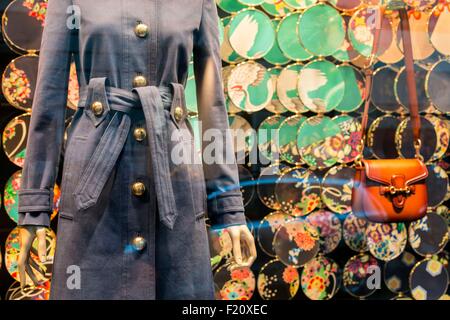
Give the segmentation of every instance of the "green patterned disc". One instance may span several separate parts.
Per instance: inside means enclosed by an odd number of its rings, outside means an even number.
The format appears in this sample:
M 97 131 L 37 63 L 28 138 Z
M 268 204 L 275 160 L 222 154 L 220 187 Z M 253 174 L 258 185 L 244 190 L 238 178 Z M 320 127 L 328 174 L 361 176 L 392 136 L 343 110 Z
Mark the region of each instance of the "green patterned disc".
M 336 9 L 328 5 L 323 4 L 319 4 L 306 10 L 302 15 L 299 22 L 298 29 L 300 40 L 306 50 L 317 56 L 328 56 L 333 54 L 340 49 L 346 37 L 345 28 L 345 21 Z
M 231 46 L 229 40 L 229 32 L 230 26 L 231 16 L 222 19 L 222 21 L 224 28 L 224 38 L 221 47 L 221 52 L 220 50 L 222 60 L 228 63 L 238 63 L 244 61 L 244 58 L 238 55 Z
M 341 72 L 344 79 L 345 86 L 344 97 L 340 104 L 336 108 L 337 111 L 345 113 L 355 111 L 361 106 L 364 100 L 363 98 L 364 92 L 364 78 L 361 72 L 356 68 L 352 66 L 348 65 L 341 65 L 337 67 Z
M 297 133 L 301 125 L 306 119 L 304 116 L 299 115 L 295 115 L 285 119 L 280 125 L 279 130 L 278 137 L 279 135 L 280 156 L 281 160 L 285 161 L 291 164 L 301 164 L 302 160 L 299 154 L 297 143 Z
M 348 115 L 339 115 L 341 116 L 334 117 L 333 120 L 339 127 L 343 138 L 343 144 L 341 150 L 338 151 L 338 161 L 341 163 L 348 163 L 354 161 L 359 154 L 358 150 L 358 146 L 361 139 L 361 122 L 357 119 Z
M 294 9 L 305 9 L 310 6 L 315 4 L 319 1 L 317 0 L 284 0 L 284 4 L 285 2 L 288 6 L 293 8 Z
M 287 109 L 292 112 L 297 113 L 303 113 L 308 111 L 300 99 L 298 92 L 297 85 L 299 73 L 302 69 L 304 65 L 297 63 L 288 66 L 283 69 L 280 74 L 277 81 L 277 93 L 281 103 Z
M 239 0 L 216 0 L 216 4 L 224 11 L 228 13 L 235 13 L 245 8 L 246 8 L 246 6 L 238 1 Z
M 277 42 L 280 49 L 286 57 L 296 61 L 303 61 L 311 59 L 313 56 L 311 53 L 307 52 L 301 43 L 298 34 L 298 23 L 301 17 L 301 13 L 291 13 L 284 17 L 278 25 L 277 28 Z
M 265 0 L 265 1 L 261 6 L 264 11 L 273 16 L 278 17 L 282 17 L 286 15 L 291 11 L 289 7 L 285 4 L 285 2 L 277 0 Z
M 344 41 L 340 48 L 331 56 L 339 61 L 344 62 L 351 62 L 355 61 L 361 57 L 361 55 L 354 49 L 348 35 L 347 29 L 348 31 L 348 25 L 351 17 L 347 16 L 343 16 L 344 22 L 344 27 L 346 31 L 346 36 Z
M 265 109 L 270 112 L 273 113 L 278 114 L 282 113 L 287 112 L 287 110 L 280 101 L 277 91 L 277 84 L 278 78 L 283 68 L 279 67 L 274 67 L 274 68 L 267 69 L 271 76 L 273 83 L 274 88 L 275 88 L 272 99 L 266 106 Z
M 234 66 L 230 65 L 229 65 L 222 68 L 222 78 L 224 91 L 225 99 L 225 103 L 227 111 L 229 114 L 233 114 L 241 112 L 241 109 L 240 109 L 234 105 L 234 104 L 231 100 L 228 94 L 228 79 Z
M 289 58 L 284 55 L 279 46 L 278 41 L 275 41 L 275 42 L 272 48 L 264 57 L 265 60 L 271 64 L 276 65 L 283 65 L 287 64 L 290 60 Z M 280 22 L 279 20 L 274 20 L 273 23 L 276 29 Z
M 232 69 L 227 82 L 228 94 L 232 102 L 240 109 L 246 112 L 256 112 L 262 110 L 272 99 L 274 90 L 273 83 L 270 73 L 259 63 L 249 61 L 240 64 Z
M 245 9 L 236 14 L 232 19 L 230 23 L 229 35 L 229 40 L 232 47 L 239 55 L 247 59 L 258 59 L 264 57 L 270 50 L 273 46 L 276 40 L 276 33 L 271 19 L 264 13 L 255 9 Z
M 308 119 L 300 126 L 297 137 L 297 147 L 298 145 L 300 155 L 305 163 L 312 167 L 321 169 L 330 167 L 338 162 L 339 152 L 343 149 L 344 138 L 337 123 L 334 122 L 331 118 L 324 116 L 315 116 Z
M 242 4 L 248 6 L 256 6 L 260 5 L 266 1 L 264 0 L 237 0 Z
M 300 72 L 298 80 L 298 90 L 300 98 L 304 105 L 313 112 L 322 113 L 328 112 L 334 110 L 343 100 L 345 93 L 345 85 L 344 78 L 341 71 L 333 63 L 326 60 L 316 60 L 305 65 Z
M 259 149 L 261 156 L 262 154 L 265 158 L 274 162 L 279 160 L 279 145 L 278 130 L 281 124 L 286 118 L 280 115 L 274 115 L 265 119 L 259 126 L 257 132 L 258 149 Z

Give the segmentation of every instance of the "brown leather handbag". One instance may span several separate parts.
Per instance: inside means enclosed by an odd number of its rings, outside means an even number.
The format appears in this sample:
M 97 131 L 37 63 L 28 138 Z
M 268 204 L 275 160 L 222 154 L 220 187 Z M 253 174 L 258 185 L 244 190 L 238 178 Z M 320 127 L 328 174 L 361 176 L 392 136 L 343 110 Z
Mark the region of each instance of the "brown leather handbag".
M 366 68 L 365 104 L 362 124 L 360 150 L 360 155 L 355 161 L 356 172 L 352 192 L 352 211 L 358 217 L 374 222 L 380 222 L 384 223 L 413 221 L 421 218 L 427 213 L 427 188 L 425 180 L 428 175 L 427 168 L 420 154 L 421 143 L 420 136 L 420 124 L 417 94 L 414 72 L 413 53 L 412 48 L 408 14 L 405 8 L 399 8 L 402 30 L 402 37 L 407 75 L 407 85 L 415 151 L 415 159 L 387 159 L 373 160 L 363 159 L 363 150 L 365 142 L 365 134 L 367 125 L 373 72 L 370 67 Z M 376 53 L 381 32 L 381 18 L 385 9 L 380 7 L 372 52 L 371 65 L 373 65 L 373 60 Z

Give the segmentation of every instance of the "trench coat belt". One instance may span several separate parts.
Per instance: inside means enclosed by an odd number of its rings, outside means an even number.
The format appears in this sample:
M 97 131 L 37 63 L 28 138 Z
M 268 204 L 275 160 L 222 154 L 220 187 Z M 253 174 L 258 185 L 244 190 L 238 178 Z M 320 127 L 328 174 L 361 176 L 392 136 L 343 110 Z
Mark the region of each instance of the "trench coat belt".
M 109 124 L 103 136 L 108 135 L 106 131 L 111 130 L 111 135 L 117 138 L 108 140 L 111 145 L 104 145 L 103 149 L 109 150 L 108 159 L 101 159 L 100 164 L 89 178 L 92 184 L 98 187 L 89 192 L 85 189 L 75 190 L 75 198 L 79 197 L 79 207 L 83 208 L 83 199 L 88 199 L 87 203 L 96 203 L 102 189 L 114 166 L 123 147 L 130 128 L 130 118 L 128 113 L 135 108 L 142 108 L 148 132 L 147 136 L 149 144 L 154 182 L 160 221 L 172 230 L 178 214 L 171 178 L 169 159 L 170 151 L 168 147 L 169 136 L 164 109 L 170 111 L 170 116 L 174 119 L 174 106 L 181 106 L 184 110 L 182 119 L 178 119 L 179 123 L 185 120 L 187 113 L 184 94 L 184 85 L 174 82 L 167 86 L 148 86 L 135 88 L 130 91 L 124 89 L 108 86 L 107 77 L 90 79 L 88 86 L 80 88 L 80 94 L 79 107 L 85 107 L 85 111 L 94 122 L 96 126 L 107 116 L 109 110 L 115 110 L 123 113 L 121 118 L 116 125 L 112 125 L 115 115 Z M 103 113 L 99 116 L 94 115 L 89 105 L 95 101 L 101 101 L 104 107 Z M 104 183 L 99 187 L 98 183 Z

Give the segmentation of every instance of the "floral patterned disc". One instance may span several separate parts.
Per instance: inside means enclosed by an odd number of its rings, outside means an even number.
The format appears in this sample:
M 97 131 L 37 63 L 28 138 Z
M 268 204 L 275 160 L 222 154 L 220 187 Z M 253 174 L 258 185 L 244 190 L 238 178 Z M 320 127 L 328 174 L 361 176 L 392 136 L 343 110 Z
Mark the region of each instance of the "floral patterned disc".
M 332 120 L 339 126 L 341 133 L 343 137 L 343 145 L 341 149 L 338 153 L 338 162 L 343 163 L 348 163 L 354 161 L 360 153 L 358 150 L 358 146 L 361 139 L 361 122 L 357 118 L 347 115 L 341 115 L 333 118 Z
M 4 191 L 4 204 L 6 212 L 12 220 L 16 223 L 18 223 L 18 191 L 20 190 L 20 186 L 22 175 L 22 170 L 18 170 L 7 180 Z M 52 220 L 57 214 L 59 205 L 60 197 L 60 191 L 59 187 L 55 184 L 54 190 L 53 211 L 51 217 Z
M 350 112 L 355 111 L 361 106 L 364 101 L 363 97 L 365 84 L 364 78 L 361 72 L 356 68 L 350 65 L 344 64 L 337 67 L 341 72 L 344 82 L 345 87 L 343 100 L 336 107 L 337 111 L 346 113 Z
M 414 60 L 424 60 L 430 57 L 435 51 L 434 47 L 431 43 L 430 38 L 428 34 L 428 24 L 430 12 L 413 12 L 413 11 L 409 13 L 409 21 L 411 34 L 415 35 L 410 39 L 412 40 L 413 56 Z M 397 39 L 399 48 L 403 53 L 403 44 L 401 34 L 401 28 L 398 28 L 398 32 Z
M 314 168 L 325 168 L 330 167 L 339 161 L 339 153 L 343 149 L 344 138 L 338 124 L 334 122 L 331 118 L 324 116 L 316 116 L 307 119 L 301 126 L 298 132 L 297 139 L 298 137 L 297 144 L 299 149 L 300 155 L 305 163 Z
M 308 109 L 314 112 L 321 113 L 332 111 L 343 101 L 345 93 L 345 83 L 343 74 L 340 69 L 337 68 L 335 64 L 326 60 L 316 60 L 309 63 L 302 68 L 299 74 L 298 83 L 298 91 L 301 100 Z
M 405 249 L 407 242 L 407 229 L 404 223 L 370 223 L 366 231 L 369 250 L 374 257 L 383 261 L 389 261 L 394 259 L 400 255 Z
M 234 142 L 234 150 L 236 154 L 236 158 L 238 163 L 244 163 L 246 157 L 251 151 L 255 145 L 255 137 L 253 129 L 250 123 L 244 118 L 240 116 L 236 115 L 229 115 L 229 125 Z
M 288 162 L 286 163 L 297 165 L 302 163 L 298 150 L 297 143 L 297 133 L 299 128 L 306 118 L 300 115 L 295 115 L 285 119 L 280 125 L 278 134 L 280 143 L 279 142 L 280 150 L 280 156 L 281 160 Z
M 428 73 L 428 69 L 415 64 L 414 66 L 416 85 L 417 96 L 419 105 L 419 112 L 423 112 L 427 110 L 430 106 L 430 101 L 426 94 L 425 85 L 426 77 Z M 406 68 L 402 67 L 399 71 L 396 78 L 395 83 L 394 90 L 396 97 L 397 101 L 403 108 L 409 112 L 409 104 L 407 86 L 407 81 Z
M 442 217 L 436 213 L 430 212 L 420 220 L 412 222 L 409 227 L 409 241 L 414 251 L 420 255 L 423 256 L 433 255 L 438 253 L 444 249 L 448 241 L 449 235 L 447 221 Z
M 447 102 L 450 101 L 450 90 L 447 89 L 450 87 L 450 59 L 442 59 L 433 65 L 429 71 L 427 75 L 425 83 L 425 87 L 426 93 L 432 104 L 441 112 L 446 114 L 450 114 L 450 104 Z
M 364 2 L 364 0 L 328 0 L 328 2 L 338 9 L 338 10 L 347 12 L 349 11 L 353 11 L 359 8 Z
M 351 200 L 353 183 L 353 179 L 356 172 L 354 168 L 346 165 L 341 165 L 339 166 L 334 166 L 330 168 L 323 178 L 321 189 L 321 198 L 323 203 L 332 211 L 339 214 L 345 214 L 351 212 Z
M 373 75 L 372 88 L 371 101 L 374 106 L 382 112 L 390 113 L 404 111 L 403 107 L 398 103 L 394 90 L 398 70 L 391 66 L 387 65 L 376 69 Z
M 428 32 L 430 40 L 433 45 L 438 52 L 446 56 L 450 56 L 450 34 L 448 31 L 448 27 L 450 24 L 450 3 L 439 3 L 432 11 L 429 18 L 428 27 Z
M 38 247 L 38 243 L 37 238 L 34 239 L 31 251 L 32 267 L 38 281 L 49 280 L 51 276 L 56 244 L 56 235 L 51 229 L 47 229 L 46 243 L 47 245 L 47 260 L 45 263 L 41 263 L 38 257 L 37 249 Z M 18 259 L 20 252 L 20 232 L 18 226 L 11 231 L 6 240 L 5 245 L 5 266 L 10 275 L 17 281 L 19 281 L 18 263 Z M 27 274 L 27 284 L 33 283 Z
M 284 0 L 285 3 L 290 7 L 294 9 L 305 9 L 317 3 L 319 1 L 317 0 Z
M 272 99 L 266 106 L 265 109 L 268 111 L 272 113 L 279 114 L 286 112 L 287 112 L 287 110 L 283 105 L 280 100 L 277 90 L 278 90 L 277 86 L 278 78 L 281 73 L 282 69 L 281 67 L 274 67 L 267 70 L 270 74 L 273 82 L 274 91 Z
M 297 268 L 302 266 L 315 257 L 319 250 L 319 234 L 316 228 L 300 219 L 295 219 L 285 223 L 279 227 L 275 234 L 273 245 L 277 258 L 287 266 L 292 266 Z
M 404 0 L 405 3 L 412 8 L 422 11 L 432 8 L 434 5 L 438 0 Z
M 272 99 L 274 90 L 272 78 L 265 67 L 258 63 L 249 61 L 240 64 L 233 68 L 227 82 L 228 90 L 228 94 L 232 102 L 241 110 L 250 113 L 262 110 Z
M 396 133 L 396 145 L 399 153 L 402 157 L 407 158 L 413 158 L 415 155 L 414 140 L 413 135 L 412 124 L 409 117 L 403 120 L 398 127 Z M 425 162 L 429 162 L 433 156 L 437 148 L 437 133 L 435 128 L 432 123 L 426 117 L 420 116 L 421 125 L 420 136 L 421 141 L 427 142 L 422 144 L 420 151 L 420 153 L 423 157 Z
M 321 255 L 308 262 L 304 267 L 301 276 L 301 285 L 304 293 L 310 300 L 328 300 L 334 297 L 334 295 L 338 292 L 342 278 L 341 271 L 337 263 L 328 258 Z
M 286 57 L 283 52 L 282 52 L 278 43 L 276 40 L 270 51 L 264 56 L 264 60 L 270 63 L 271 64 L 279 66 L 279 65 L 283 65 L 287 64 L 290 60 L 290 58 Z M 278 29 L 278 24 L 279 26 L 280 21 L 278 18 L 277 20 L 273 20 L 273 23 L 276 30 Z
M 302 14 L 298 26 L 298 31 L 301 43 L 302 43 L 306 50 L 316 56 L 329 56 L 335 53 L 341 47 L 345 40 L 346 35 L 345 30 L 345 21 L 336 9 L 328 5 L 322 3 L 306 9 Z
M 279 227 L 292 219 L 293 217 L 281 211 L 275 211 L 265 216 L 261 221 L 258 228 L 257 234 L 257 238 L 259 245 L 263 252 L 272 257 L 276 256 L 273 246 L 273 242 L 275 234 Z
M 241 267 L 230 269 L 230 265 L 227 264 L 219 268 L 214 275 L 215 293 L 216 300 L 250 300 L 256 288 L 256 282 L 254 274 L 249 267 Z
M 25 113 L 14 118 L 7 124 L 3 132 L 2 138 L 3 150 L 10 160 L 12 162 L 19 167 L 23 167 L 25 157 L 27 140 L 31 114 L 29 113 Z
M 281 17 L 287 15 L 291 10 L 286 4 L 284 1 L 276 0 L 265 0 L 261 5 L 262 9 L 269 14 L 276 17 Z
M 368 221 L 357 217 L 353 213 L 349 213 L 343 223 L 343 235 L 344 241 L 349 248 L 354 251 L 359 252 L 364 252 L 368 250 L 367 237 L 366 233 L 368 225 Z
M 342 236 L 342 227 L 341 223 L 339 219 L 335 214 L 331 212 L 326 210 L 321 209 L 314 212 L 307 216 L 305 220 L 307 222 L 318 230 L 319 236 L 320 252 L 323 254 L 328 254 L 335 250 L 338 246 L 341 240 Z
M 20 282 L 16 281 L 9 287 L 4 300 L 22 300 L 41 301 L 50 299 L 50 281 L 46 281 L 43 283 L 35 287 L 28 286 L 22 291 L 20 286 Z
M 360 54 L 354 49 L 352 44 L 348 36 L 347 28 L 350 21 L 351 16 L 344 15 L 343 18 L 344 19 L 345 37 L 344 41 L 340 48 L 331 56 L 341 62 L 352 62 L 359 58 L 360 58 Z
M 437 146 L 435 151 L 433 155 L 429 161 L 435 161 L 440 159 L 444 157 L 446 152 L 449 148 L 450 134 L 449 125 L 445 119 L 429 114 L 425 115 L 425 117 L 433 126 L 436 132 L 437 140 Z
M 286 266 L 280 261 L 275 259 L 269 262 L 262 267 L 258 275 L 257 284 L 258 292 L 262 299 L 267 300 L 290 300 L 297 294 L 299 287 L 299 274 L 297 269 L 291 266 Z
M 298 85 L 298 79 L 299 73 L 302 69 L 303 65 L 299 63 L 295 63 L 297 64 L 292 64 L 284 68 L 281 72 L 277 80 L 277 93 L 280 101 L 285 108 L 290 111 L 296 113 L 303 113 L 308 111 L 301 100 L 297 89 Z
M 247 59 L 258 59 L 264 57 L 272 48 L 276 40 L 276 33 L 272 22 L 266 14 L 258 10 L 250 8 L 239 12 L 232 18 L 228 35 L 231 46 L 239 55 Z
M 385 115 L 387 116 L 382 116 L 374 120 L 372 124 L 370 125 L 367 136 L 367 145 L 371 150 L 374 156 L 379 159 L 392 159 L 400 157 L 395 143 L 396 137 L 396 131 L 401 122 L 400 118 L 396 116 L 390 115 Z
M 411 293 L 414 299 L 419 300 L 436 300 L 442 297 L 447 291 L 449 280 L 449 276 L 444 266 L 439 261 L 431 259 L 424 259 L 415 266 L 411 272 L 409 281 Z
M 295 217 L 307 215 L 320 205 L 320 181 L 313 171 L 300 167 L 296 167 L 287 171 L 278 179 L 275 190 L 276 199 L 281 206 L 281 210 Z
M 297 12 L 293 12 L 285 16 L 277 26 L 277 42 L 281 50 L 285 56 L 292 60 L 297 61 L 303 61 L 311 59 L 313 55 L 305 50 L 298 36 L 298 24 L 302 13 Z
M 245 60 L 245 59 L 237 54 L 232 47 L 229 40 L 229 35 L 231 16 L 229 16 L 222 19 L 222 23 L 224 27 L 224 39 L 221 45 L 221 49 L 220 52 L 222 60 L 229 63 L 239 63 Z M 229 0 L 222 0 L 223 3 L 225 3 Z M 232 0 L 232 2 L 236 1 L 238 0 Z
M 384 267 L 384 281 L 388 289 L 394 293 L 401 294 L 406 294 L 409 290 L 409 285 L 408 281 L 410 272 L 416 263 L 416 259 L 414 255 L 409 252 L 404 251 L 400 256 L 386 263 Z
M 276 183 L 280 176 L 282 176 L 287 167 L 285 164 L 277 163 L 264 168 L 261 170 L 260 175 L 257 182 L 257 191 L 260 201 L 267 207 L 274 210 L 278 210 L 281 208 L 281 204 L 277 201 L 275 195 L 275 191 Z
M 38 66 L 39 57 L 34 54 L 28 54 L 19 57 L 11 61 L 6 68 L 2 77 L 2 88 L 3 94 L 8 102 L 13 106 L 19 109 L 27 111 L 31 111 L 34 93 L 36 86 Z
M 232 244 L 230 236 L 226 229 L 214 229 L 208 226 L 208 234 L 210 251 L 211 261 L 211 266 L 213 270 L 216 269 L 224 258 L 228 260 L 232 255 Z
M 68 87 L 68 94 L 67 105 L 70 109 L 75 110 L 77 109 L 79 101 L 79 84 L 77 76 L 76 66 L 74 62 L 72 62 L 70 66 L 69 82 Z
M 376 268 L 380 268 L 380 266 L 376 259 L 369 254 L 361 253 L 361 254 L 354 256 L 348 260 L 344 267 L 343 272 L 343 284 L 346 291 L 351 295 L 355 297 L 362 298 L 368 297 L 376 291 L 376 286 L 371 286 L 371 276 L 373 275 Z
M 36 51 L 39 51 L 41 43 L 47 8 L 47 0 L 33 1 L 35 0 L 14 0 L 16 1 L 11 1 L 4 11 L 2 21 L 2 33 L 6 43 L 10 46 L 12 50 L 20 53 Z
M 443 168 L 438 165 L 434 164 L 427 164 L 428 173 L 428 177 L 426 179 L 427 190 L 428 200 L 428 207 L 435 208 L 442 204 L 443 201 L 445 201 L 448 191 L 449 185 L 449 180 L 448 176 L 446 172 Z
M 237 0 L 216 0 L 216 4 L 217 4 L 219 8 L 228 13 L 235 13 L 247 7 L 244 4 Z
M 274 115 L 265 119 L 259 126 L 257 132 L 258 150 L 259 148 L 260 155 L 264 156 L 264 158 L 269 160 L 275 162 L 279 161 L 279 141 L 278 130 L 281 124 L 286 118 L 280 115 Z
M 255 195 L 255 184 L 253 176 L 249 169 L 248 169 L 242 165 L 239 165 L 238 168 L 239 177 L 243 201 L 245 206 L 249 205 L 252 201 Z

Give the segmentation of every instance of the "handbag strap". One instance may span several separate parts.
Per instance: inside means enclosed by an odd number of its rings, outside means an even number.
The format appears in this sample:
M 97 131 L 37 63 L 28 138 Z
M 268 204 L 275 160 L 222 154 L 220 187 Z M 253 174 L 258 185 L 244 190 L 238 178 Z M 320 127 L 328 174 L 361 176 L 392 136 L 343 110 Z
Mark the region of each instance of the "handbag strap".
M 400 8 L 399 11 L 402 38 L 405 60 L 405 66 L 410 115 L 411 118 L 415 152 L 416 158 L 422 159 L 420 152 L 421 145 L 420 134 L 421 126 L 420 122 L 416 84 L 413 57 L 413 52 L 408 13 L 405 8 Z M 374 42 L 372 47 L 372 51 L 369 64 L 365 71 L 364 105 L 364 109 L 361 126 L 361 139 L 359 149 L 360 154 L 355 161 L 359 167 L 363 156 L 363 150 L 366 138 L 366 131 L 368 123 L 368 118 L 373 82 L 373 64 L 378 48 L 380 40 L 382 28 L 382 20 L 384 13 L 384 8 L 380 6 L 377 11 L 376 26 L 374 34 Z

